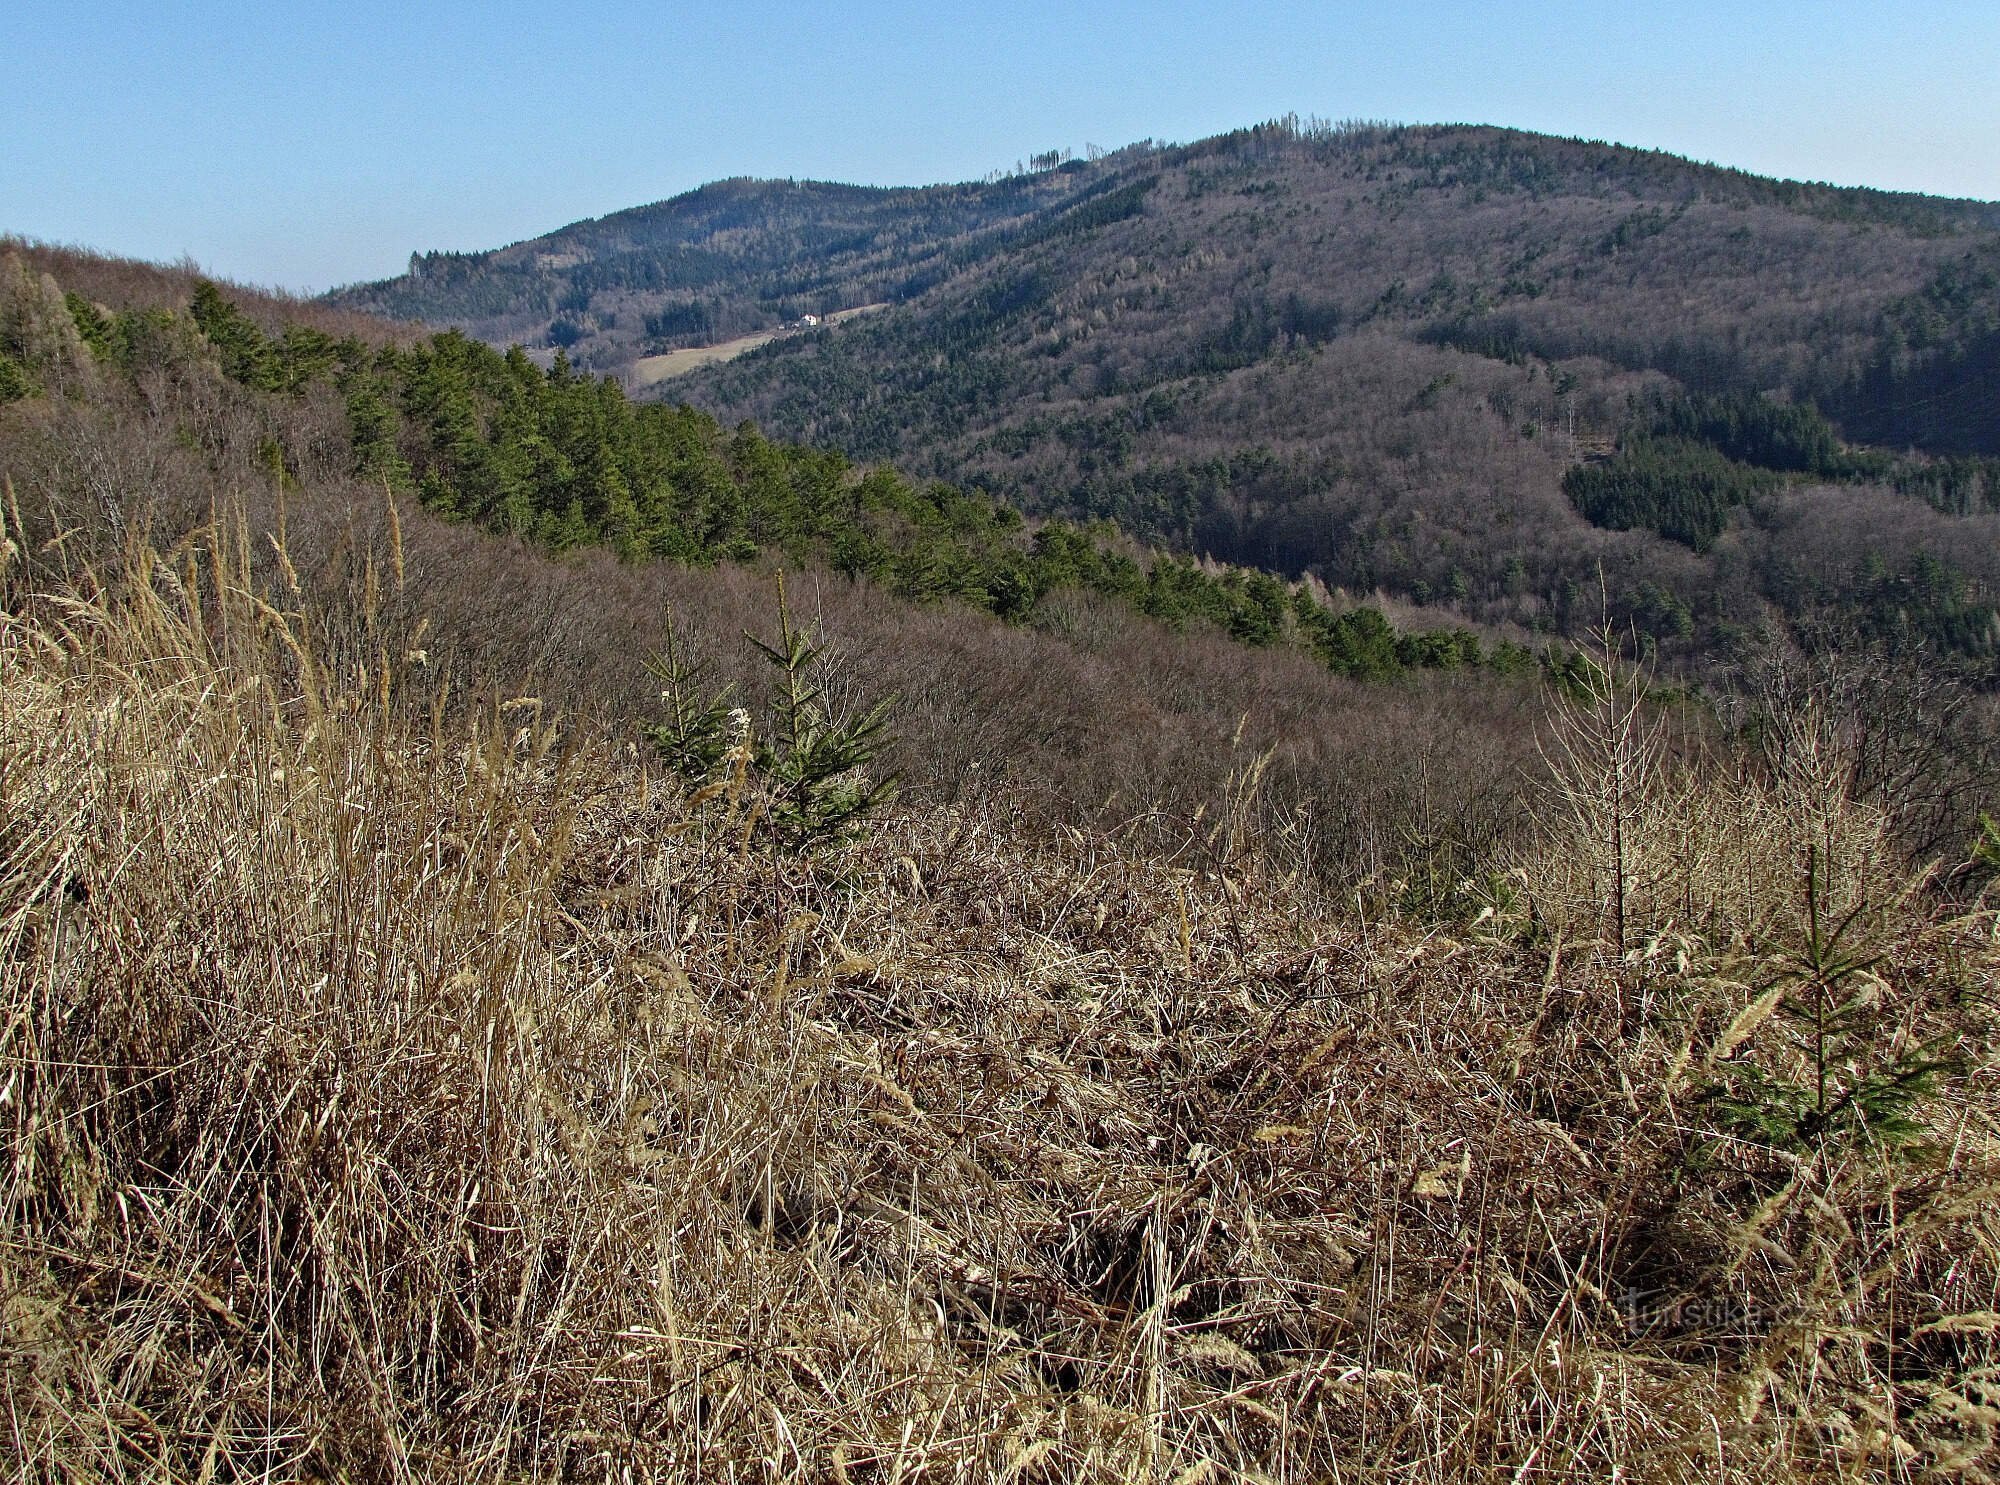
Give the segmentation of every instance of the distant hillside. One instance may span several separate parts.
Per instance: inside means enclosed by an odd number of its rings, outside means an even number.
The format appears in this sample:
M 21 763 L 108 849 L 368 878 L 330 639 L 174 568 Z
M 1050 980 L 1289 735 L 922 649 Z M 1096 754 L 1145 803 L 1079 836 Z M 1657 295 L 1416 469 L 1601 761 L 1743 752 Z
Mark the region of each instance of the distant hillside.
M 1313 342 L 1358 319 L 1481 315 L 1540 304 L 1517 328 L 1540 339 L 1603 338 L 1586 311 L 1678 268 L 1683 279 L 1666 326 L 1687 344 L 1648 345 L 1625 326 L 1624 362 L 1716 375 L 1729 358 L 1699 346 L 1704 327 L 1681 314 L 1692 298 L 1719 320 L 1744 306 L 1710 302 L 1718 285 L 1737 280 L 1790 300 L 1916 291 L 1961 235 L 2000 228 L 2000 205 L 1772 180 L 1650 152 L 1487 128 L 1304 128 L 1286 121 L 1180 147 L 1143 145 L 983 183 L 885 189 L 811 181 L 728 180 L 485 253 L 415 253 L 405 277 L 336 291 L 328 300 L 398 317 L 454 323 L 484 338 L 567 350 L 574 362 L 603 369 L 681 345 L 706 344 L 876 300 L 906 302 L 1031 261 L 1087 289 L 1078 271 L 1117 249 L 1202 250 L 1205 260 L 1174 275 L 1266 293 L 1279 335 Z M 1859 258 L 1844 248 L 1856 230 L 1886 238 Z M 1719 261 L 1690 251 L 1712 235 L 1731 245 Z M 1217 306 L 1226 325 L 1243 306 L 1233 295 Z M 1238 328 L 1234 359 L 1260 337 Z M 1286 287 L 1312 290 L 1296 305 L 1283 299 Z
M 1986 646 L 1982 604 L 2000 577 L 1989 513 L 2000 492 L 2000 206 L 1766 179 L 1653 152 L 1476 127 L 1321 127 L 1285 121 L 1181 147 L 1140 146 L 986 184 L 897 190 L 738 180 L 486 254 L 420 258 L 414 276 L 342 293 L 335 303 L 454 321 L 483 336 L 565 347 L 578 364 L 627 373 L 638 358 L 882 299 L 893 307 L 854 325 L 795 332 L 660 389 L 734 422 L 988 490 L 1029 511 L 1102 518 L 1185 551 L 1459 607 L 1468 617 L 1562 631 L 1595 617 L 1600 570 L 1619 614 L 1665 645 L 1713 646 L 1777 609 L 1795 615 L 1833 601 L 1915 613 L 1918 632 L 1962 649 Z
M 866 303 L 910 298 L 956 270 L 969 243 L 1000 239 L 1006 231 L 1073 204 L 1113 167 L 1072 166 L 992 183 L 885 190 L 814 181 L 725 180 L 666 201 L 583 222 L 490 253 L 414 253 L 405 277 L 333 292 L 328 302 L 391 316 L 453 323 L 485 339 L 566 350 L 577 363 L 605 370 L 684 346 L 709 344 Z

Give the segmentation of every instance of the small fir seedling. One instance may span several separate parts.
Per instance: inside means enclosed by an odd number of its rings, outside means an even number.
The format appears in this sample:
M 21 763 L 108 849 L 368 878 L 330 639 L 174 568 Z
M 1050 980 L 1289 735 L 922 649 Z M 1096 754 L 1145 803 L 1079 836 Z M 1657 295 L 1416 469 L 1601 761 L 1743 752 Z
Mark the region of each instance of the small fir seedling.
M 1818 853 L 1809 856 L 1806 880 L 1807 927 L 1803 942 L 1777 959 L 1777 975 L 1767 990 L 1769 1019 L 1783 1030 L 1791 1055 L 1781 1059 L 1752 1057 L 1747 1037 L 1743 1057 L 1703 1095 L 1725 1129 L 1738 1136 L 1781 1149 L 1804 1153 L 1844 1138 L 1897 1150 L 1915 1144 L 1922 1130 L 1914 1115 L 1921 1100 L 1934 1092 L 1955 1064 L 1928 1048 L 1902 1050 L 1880 1044 L 1893 1036 L 1893 1022 L 1883 1015 L 1884 984 L 1874 969 L 1886 957 L 1858 940 L 1862 906 L 1829 925 Z
M 685 638 L 677 633 L 669 614 L 666 624 L 666 650 L 645 660 L 647 670 L 660 682 L 664 718 L 647 733 L 666 765 L 692 785 L 708 783 L 726 757 L 733 743 L 732 687 L 707 692 L 708 665 L 696 658 Z
M 1982 811 L 1978 818 L 1978 829 L 1969 851 L 1968 859 L 1970 867 L 1984 881 L 2000 875 L 2000 825 L 1989 812 Z
M 769 796 L 767 819 L 781 844 L 801 853 L 849 839 L 860 824 L 894 798 L 896 777 L 871 780 L 865 770 L 886 742 L 893 698 L 885 699 L 851 720 L 834 716 L 825 692 L 829 657 L 824 645 L 815 645 L 792 618 L 781 574 L 778 580 L 779 631 L 774 643 L 747 636 L 778 673 L 773 687 L 771 737 L 756 746 L 755 766 Z

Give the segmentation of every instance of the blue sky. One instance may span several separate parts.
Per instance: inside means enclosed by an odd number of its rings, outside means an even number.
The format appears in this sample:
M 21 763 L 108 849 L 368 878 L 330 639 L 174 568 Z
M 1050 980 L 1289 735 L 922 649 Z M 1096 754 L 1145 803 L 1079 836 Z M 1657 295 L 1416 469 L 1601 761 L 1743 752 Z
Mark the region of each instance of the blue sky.
M 305 290 L 398 272 L 411 249 L 490 247 L 735 174 L 802 176 L 888 184 L 973 178 L 1047 148 L 1191 139 L 1280 115 L 1486 122 L 1649 146 L 1777 175 L 2000 199 L 2000 2 L 1902 3 L 1470 4 L 1136 4 L 965 6 L 861 0 L 840 4 L 492 3 L 112 3 L 16 1 L 0 19 L 0 229 L 142 257 L 193 259 L 226 277 Z

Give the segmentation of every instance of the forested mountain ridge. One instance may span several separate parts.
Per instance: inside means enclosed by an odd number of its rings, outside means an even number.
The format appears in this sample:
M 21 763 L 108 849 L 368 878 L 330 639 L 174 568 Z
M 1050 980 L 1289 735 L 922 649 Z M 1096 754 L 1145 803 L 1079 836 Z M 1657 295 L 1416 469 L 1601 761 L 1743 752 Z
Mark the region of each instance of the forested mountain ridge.
M 615 370 L 635 356 L 880 299 L 893 309 L 832 331 L 799 333 L 674 383 L 675 393 L 729 421 L 989 490 L 1030 511 L 1112 519 L 1146 538 L 1347 588 L 1453 602 L 1474 619 L 1562 629 L 1595 614 L 1600 569 L 1620 614 L 1663 643 L 1707 648 L 1776 608 L 1916 608 L 1919 629 L 1977 647 L 1994 566 L 1989 511 L 1999 500 L 2000 206 L 1773 180 L 1649 152 L 1486 128 L 1315 127 L 1287 121 L 1180 147 L 1140 146 L 986 184 L 902 191 L 734 181 L 494 253 L 422 260 L 420 275 L 338 295 L 335 302 L 457 320 L 475 332 L 567 343 L 580 364 Z
M 485 339 L 567 350 L 579 362 L 608 370 L 639 355 L 716 340 L 863 303 L 909 298 L 953 270 L 971 242 L 1005 239 L 1006 231 L 1087 198 L 1106 172 L 1067 167 L 993 182 L 914 188 L 873 188 L 818 181 L 723 180 L 669 200 L 585 221 L 489 253 L 414 252 L 406 276 L 336 291 L 329 300 L 380 314 L 454 323 Z
M 1342 300 L 1364 288 L 1366 263 L 1318 263 L 1275 229 L 1277 217 L 1235 211 L 1247 198 L 1336 207 L 1377 234 L 1384 246 L 1426 254 L 1436 249 L 1426 212 L 1412 209 L 1420 195 L 1469 196 L 1471 206 L 1656 201 L 1678 215 L 1697 205 L 1763 211 L 1925 240 L 2000 228 L 2000 205 L 1768 179 L 1658 153 L 1488 128 L 1319 127 L 1285 121 L 1183 146 L 1137 145 L 1086 161 L 1048 151 L 1034 171 L 961 184 L 900 188 L 734 178 L 487 252 L 414 252 L 406 276 L 334 291 L 331 301 L 397 317 L 455 323 L 484 338 L 568 349 L 574 361 L 608 370 L 638 354 L 731 335 L 878 299 L 908 303 L 969 269 L 1059 240 L 1074 241 L 1141 214 L 1201 232 L 1201 247 L 1235 256 L 1243 238 L 1288 250 L 1290 272 L 1333 268 L 1324 289 Z M 1499 209 L 1454 235 L 1469 241 L 1498 225 L 1515 240 L 1514 270 L 1484 292 L 1468 280 L 1461 307 L 1493 308 L 1504 300 L 1563 293 L 1548 264 L 1529 272 L 1561 239 Z M 1675 222 L 1613 215 L 1602 232 L 1570 231 L 1590 254 L 1617 258 Z M 1371 295 L 1446 308 L 1457 287 L 1374 284 Z M 1332 325 L 1295 306 L 1287 332 L 1309 338 Z M 1757 257 L 1734 232 L 1736 260 Z M 1320 200 L 1335 181 L 1348 187 L 1336 201 Z M 1205 198 L 1220 210 L 1188 209 Z

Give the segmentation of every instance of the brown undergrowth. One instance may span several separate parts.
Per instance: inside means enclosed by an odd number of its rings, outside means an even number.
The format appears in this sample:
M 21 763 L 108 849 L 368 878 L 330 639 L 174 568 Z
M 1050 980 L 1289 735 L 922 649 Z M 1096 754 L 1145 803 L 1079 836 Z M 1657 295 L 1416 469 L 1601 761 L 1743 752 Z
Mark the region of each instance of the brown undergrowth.
M 20 1479 L 1637 1480 L 1978 1477 L 1993 1461 L 1999 1169 L 1989 1037 L 1994 925 L 1982 902 L 1949 904 L 1898 864 L 1866 814 L 1791 777 L 1668 776 L 1642 748 L 1608 815 L 1577 748 L 1539 849 L 1459 896 L 1484 905 L 1446 921 L 1395 918 L 1261 863 L 1241 813 L 1177 866 L 1100 835 L 1028 836 L 976 806 L 917 805 L 822 856 L 783 854 L 755 826 L 755 780 L 694 799 L 613 739 L 568 735 L 529 697 L 448 706 L 415 631 L 371 616 L 328 630 L 299 613 L 286 582 L 257 591 L 245 539 L 225 522 L 166 554 L 136 550 L 118 584 L 0 592 L 0 1131 L 0 1374 L 7 1453 Z M 1821 905 L 1844 921 L 1868 1015 L 1838 1049 L 1837 1086 L 1922 1048 L 1945 1068 L 1906 1100 L 1908 1137 L 1818 1125 L 1787 1147 L 1722 1122 L 1710 1090 L 1754 1070 L 1772 1087 L 1801 1073 L 1781 994 L 1834 969 L 1792 970 Z M 394 591 L 393 551 L 361 588 Z

